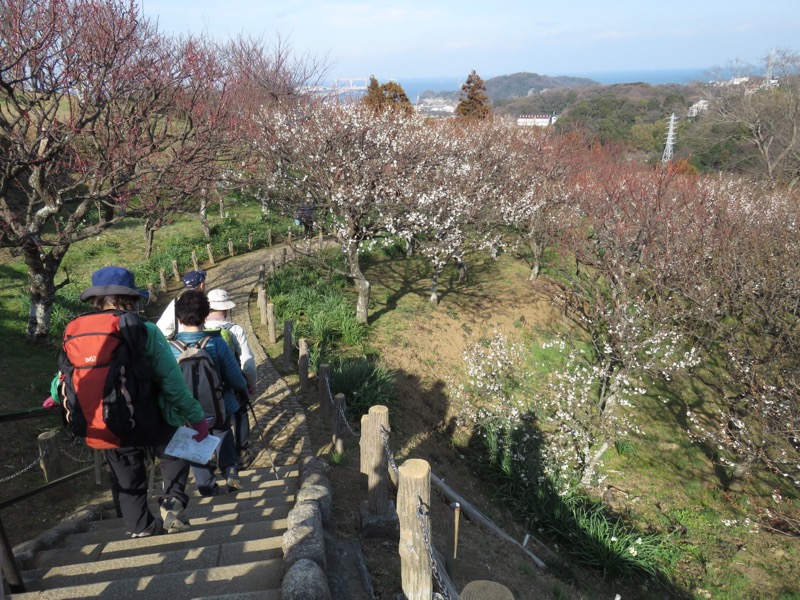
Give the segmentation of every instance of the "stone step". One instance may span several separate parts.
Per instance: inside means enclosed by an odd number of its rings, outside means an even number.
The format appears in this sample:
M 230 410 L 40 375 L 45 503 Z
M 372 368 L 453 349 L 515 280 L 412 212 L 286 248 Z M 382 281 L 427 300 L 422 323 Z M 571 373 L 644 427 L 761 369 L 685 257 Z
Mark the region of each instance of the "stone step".
M 289 497 L 288 501 L 282 498 L 265 498 L 257 500 L 215 505 L 195 506 L 191 505 L 184 511 L 184 515 L 190 519 L 192 527 L 203 527 L 225 523 L 230 524 L 252 522 L 268 519 L 285 518 L 294 504 L 294 497 Z M 114 518 L 88 522 L 86 528 L 86 532 L 103 531 L 124 531 L 124 524 L 122 518 Z M 158 507 L 155 505 L 151 507 L 152 513 L 157 514 Z M 116 539 L 120 539 L 118 534 Z
M 248 510 L 238 510 L 215 513 L 211 513 L 207 507 L 199 507 L 191 512 L 187 510 L 184 514 L 190 519 L 190 527 L 194 529 L 200 528 L 205 529 L 213 527 L 252 523 L 285 519 L 291 507 L 288 503 L 282 502 L 277 507 L 259 508 Z M 83 546 L 91 544 L 107 543 L 129 538 L 129 534 L 126 530 L 122 518 L 108 521 L 104 521 L 102 527 L 89 527 L 87 531 L 68 535 L 61 546 Z
M 195 600 L 281 600 L 281 589 L 276 589 L 274 590 L 236 593 L 210 596 L 204 596 L 193 599 Z
M 245 485 L 242 489 L 235 492 L 227 492 L 224 486 L 216 496 L 202 496 L 194 487 L 186 489 L 186 493 L 189 497 L 190 504 L 196 501 L 199 502 L 203 500 L 219 502 L 224 499 L 228 502 L 264 497 L 270 497 L 292 495 L 297 491 L 298 486 L 296 481 L 286 480 L 261 481 L 258 485 L 249 486 Z
M 200 597 L 227 595 L 236 597 L 241 593 L 261 592 L 261 598 L 267 598 L 266 591 L 271 590 L 273 595 L 279 592 L 282 576 L 282 560 L 274 559 L 170 573 L 162 572 L 158 574 L 107 581 L 11 595 L 12 600 L 67 600 L 98 599 L 119 600 L 134 597 L 138 600 L 189 600 Z
M 115 579 L 140 578 L 162 572 L 186 571 L 272 559 L 282 559 L 281 536 L 274 536 L 268 538 L 176 550 L 167 550 L 154 553 L 90 562 L 86 562 L 34 569 L 21 572 L 27 591 L 51 589 L 105 581 L 111 576 Z
M 222 525 L 206 529 L 198 528 L 191 528 L 183 532 L 135 539 L 126 538 L 104 543 L 94 543 L 50 549 L 37 553 L 33 560 L 32 568 L 50 567 L 125 557 L 172 550 L 192 549 L 212 545 L 248 541 L 282 535 L 287 527 L 286 518 L 246 524 Z

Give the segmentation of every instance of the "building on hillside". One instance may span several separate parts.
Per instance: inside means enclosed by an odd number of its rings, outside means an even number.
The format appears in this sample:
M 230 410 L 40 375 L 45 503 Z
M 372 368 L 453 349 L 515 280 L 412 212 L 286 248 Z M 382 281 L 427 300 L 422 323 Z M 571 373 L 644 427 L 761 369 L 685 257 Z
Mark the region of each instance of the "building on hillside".
M 548 115 L 522 115 L 517 118 L 517 125 L 523 127 L 529 127 L 533 126 L 542 127 L 546 127 L 555 123 L 558 119 L 558 115 L 552 114 Z

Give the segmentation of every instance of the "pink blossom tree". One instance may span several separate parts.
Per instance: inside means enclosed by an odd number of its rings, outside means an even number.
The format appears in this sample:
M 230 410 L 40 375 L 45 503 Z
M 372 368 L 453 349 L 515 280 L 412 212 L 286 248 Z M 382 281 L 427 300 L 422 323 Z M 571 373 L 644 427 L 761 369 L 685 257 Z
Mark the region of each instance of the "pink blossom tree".
M 24 256 L 30 275 L 31 304 L 27 334 L 29 341 L 45 340 L 50 329 L 50 314 L 57 289 L 55 278 L 62 261 L 71 244 L 95 235 L 132 215 L 166 214 L 196 190 L 214 180 L 224 122 L 225 87 L 216 76 L 219 71 L 207 44 L 191 39 L 177 41 L 163 37 L 140 13 L 135 3 L 118 0 L 10 0 L 4 3 L 0 23 L 0 174 L 0 244 Z

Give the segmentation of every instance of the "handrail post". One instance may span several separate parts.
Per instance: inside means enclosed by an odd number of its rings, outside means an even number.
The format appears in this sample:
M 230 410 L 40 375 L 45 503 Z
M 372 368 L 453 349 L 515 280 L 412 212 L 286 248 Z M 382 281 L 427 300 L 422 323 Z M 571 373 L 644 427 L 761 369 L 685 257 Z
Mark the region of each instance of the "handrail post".
M 1 520 L 0 521 L 0 553 L 2 553 L 2 567 L 5 578 L 8 583 L 11 593 L 22 593 L 26 591 L 9 541 Z M 2 581 L 0 578 L 0 585 Z
M 419 459 L 408 459 L 399 468 L 399 483 L 397 505 L 400 527 L 399 553 L 401 558 L 401 570 L 402 590 L 408 600 L 431 600 L 433 591 L 431 563 L 418 516 L 419 502 L 425 508 L 430 507 L 430 467 L 427 461 Z M 423 518 L 424 526 L 429 526 L 427 513 Z
M 389 407 L 377 405 L 369 408 L 366 430 L 362 429 L 363 457 L 366 464 L 362 465 L 362 472 L 366 472 L 368 478 L 369 506 L 370 511 L 376 515 L 383 515 L 389 510 L 388 487 L 388 459 L 383 442 L 382 430 L 389 431 Z
M 292 347 L 293 325 L 292 320 L 284 320 L 283 343 L 283 359 L 287 367 L 291 365 L 292 357 Z
M 298 364 L 299 382 L 300 389 L 303 391 L 307 390 L 308 386 L 309 372 L 309 352 L 308 343 L 305 338 L 300 338 L 298 342 L 299 350 Z

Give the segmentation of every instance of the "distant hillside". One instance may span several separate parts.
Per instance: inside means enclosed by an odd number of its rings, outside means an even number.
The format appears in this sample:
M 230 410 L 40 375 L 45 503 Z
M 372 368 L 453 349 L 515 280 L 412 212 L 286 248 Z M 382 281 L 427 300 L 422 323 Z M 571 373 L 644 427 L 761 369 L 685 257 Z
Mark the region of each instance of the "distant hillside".
M 652 118 L 665 119 L 673 111 L 682 117 L 690 105 L 702 97 L 701 88 L 695 85 L 668 84 L 654 85 L 643 83 L 629 83 L 631 84 L 597 85 L 555 89 L 548 89 L 531 96 L 500 99 L 492 102 L 494 110 L 497 114 L 508 114 L 514 116 L 525 114 L 558 114 L 564 117 L 578 118 L 583 121 L 601 116 L 610 110 L 627 112 L 639 119 L 631 118 L 631 122 L 644 120 L 649 122 Z M 655 113 L 649 118 L 645 117 L 646 113 Z
M 552 77 L 533 73 L 522 72 L 509 75 L 505 75 L 492 78 L 486 81 L 487 94 L 492 102 L 503 99 L 526 97 L 537 94 L 545 90 L 559 88 L 573 88 L 599 85 L 596 81 L 586 78 L 579 77 L 559 76 Z
M 485 81 L 488 97 L 493 104 L 501 100 L 516 98 L 522 98 L 540 93 L 545 90 L 558 88 L 565 89 L 598 85 L 596 81 L 587 78 L 563 76 L 552 77 L 534 73 L 522 72 L 491 78 Z M 426 91 L 421 94 L 421 99 L 437 97 L 458 100 L 460 93 L 460 91 Z

